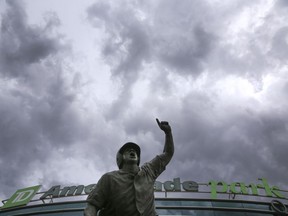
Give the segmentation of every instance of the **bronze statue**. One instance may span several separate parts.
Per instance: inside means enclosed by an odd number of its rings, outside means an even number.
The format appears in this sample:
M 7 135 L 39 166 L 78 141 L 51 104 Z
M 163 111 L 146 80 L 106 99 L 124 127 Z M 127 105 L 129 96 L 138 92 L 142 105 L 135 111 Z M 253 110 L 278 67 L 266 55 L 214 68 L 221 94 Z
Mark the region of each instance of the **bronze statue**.
M 154 183 L 157 177 L 164 171 L 166 166 L 170 161 L 174 153 L 174 146 L 171 128 L 168 122 L 156 120 L 159 128 L 165 132 L 165 143 L 163 153 L 157 156 L 149 162 L 145 163 L 143 166 L 139 167 L 140 161 L 140 155 L 141 151 L 139 146 L 135 143 L 129 142 L 123 145 L 118 152 L 116 159 L 119 170 L 106 173 L 101 177 L 96 186 L 89 195 L 87 199 L 87 206 L 84 212 L 84 216 L 95 216 L 98 214 L 101 216 L 156 216 L 154 201 Z

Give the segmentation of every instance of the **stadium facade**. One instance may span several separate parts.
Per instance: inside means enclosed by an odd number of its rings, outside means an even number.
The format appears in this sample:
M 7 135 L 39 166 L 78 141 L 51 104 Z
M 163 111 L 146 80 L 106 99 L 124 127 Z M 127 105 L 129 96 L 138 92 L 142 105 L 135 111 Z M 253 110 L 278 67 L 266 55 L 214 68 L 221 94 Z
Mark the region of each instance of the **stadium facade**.
M 211 216 L 221 216 L 225 215 L 234 216 L 250 216 L 271 215 L 275 216 L 288 215 L 287 205 L 288 197 L 288 191 L 279 188 L 279 187 L 269 185 L 267 179 L 260 178 L 257 183 L 251 183 L 235 182 L 229 183 L 222 181 L 210 181 L 206 183 L 199 183 L 192 181 L 182 181 L 179 177 L 172 180 L 155 183 L 155 198 L 156 210 L 159 216 L 178 215 Z M 85 199 L 95 184 L 85 186 L 83 185 L 62 187 L 59 185 L 53 186 L 46 191 L 39 192 L 42 186 L 38 185 L 17 190 L 9 199 L 2 201 L 3 205 L 0 208 L 0 216 L 26 216 L 30 215 L 41 216 L 82 216 L 86 203 Z

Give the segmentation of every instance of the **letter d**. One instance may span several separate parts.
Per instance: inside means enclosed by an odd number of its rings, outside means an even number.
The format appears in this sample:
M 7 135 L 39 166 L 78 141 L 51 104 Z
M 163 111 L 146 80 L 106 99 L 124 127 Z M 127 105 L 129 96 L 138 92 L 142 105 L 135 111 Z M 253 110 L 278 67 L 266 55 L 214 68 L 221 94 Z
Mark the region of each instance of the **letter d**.
M 174 178 L 172 183 L 172 181 L 166 181 L 164 184 L 164 189 L 167 191 L 175 191 L 180 192 L 181 190 L 180 182 L 180 178 Z
M 21 202 L 26 200 L 26 199 L 30 198 L 30 197 L 34 192 L 34 190 L 30 189 L 32 190 L 22 191 L 24 192 L 19 192 L 18 191 L 17 196 L 12 202 L 13 203 Z

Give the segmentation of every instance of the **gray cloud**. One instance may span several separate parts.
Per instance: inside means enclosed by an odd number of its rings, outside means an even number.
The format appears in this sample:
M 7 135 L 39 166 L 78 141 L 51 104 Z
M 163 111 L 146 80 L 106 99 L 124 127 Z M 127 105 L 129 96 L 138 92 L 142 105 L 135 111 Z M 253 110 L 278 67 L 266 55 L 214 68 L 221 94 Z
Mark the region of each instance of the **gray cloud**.
M 226 179 L 233 182 L 236 179 L 240 181 L 256 181 L 258 177 L 264 177 L 268 178 L 276 184 L 284 185 L 287 178 L 287 167 L 284 165 L 288 162 L 285 156 L 287 139 L 287 118 L 286 105 L 275 109 L 271 108 L 265 111 L 258 111 L 248 108 L 235 107 L 231 107 L 230 112 L 226 112 L 218 105 L 216 100 L 212 100 L 203 95 L 201 100 L 195 100 L 195 96 L 191 94 L 190 98 L 185 98 L 185 103 L 183 100 L 183 108 L 181 118 L 177 120 L 181 122 L 175 129 L 175 139 L 177 144 L 176 159 L 171 168 L 176 175 L 180 175 L 186 178 L 194 178 L 201 181 L 212 179 Z M 181 168 L 179 172 L 175 171 L 180 166 Z M 192 102 L 191 104 L 186 104 Z
M 118 99 L 110 114 L 119 111 L 124 116 L 128 115 L 130 119 L 124 122 L 126 133 L 135 134 L 148 129 L 148 122 L 139 120 L 139 116 L 151 116 L 156 113 L 160 113 L 175 122 L 176 158 L 169 174 L 179 175 L 189 178 L 193 172 L 201 180 L 206 180 L 210 178 L 234 179 L 256 181 L 258 177 L 265 177 L 269 173 L 271 180 L 282 185 L 287 177 L 282 175 L 286 170 L 286 158 L 284 154 L 287 130 L 286 111 L 279 113 L 272 107 L 266 107 L 267 111 L 256 101 L 248 100 L 229 106 L 219 101 L 219 93 L 213 93 L 211 89 L 207 88 L 204 93 L 196 93 L 191 81 L 191 93 L 181 99 L 175 96 L 175 104 L 178 99 L 180 105 L 169 103 L 167 98 L 163 107 L 157 95 L 171 97 L 172 89 L 176 86 L 175 80 L 166 78 L 172 74 L 184 77 L 193 77 L 196 81 L 203 78 L 204 71 L 211 77 L 207 84 L 213 86 L 215 82 L 230 75 L 247 79 L 253 84 L 255 90 L 259 91 L 263 89 L 263 78 L 275 68 L 274 58 L 285 64 L 286 48 L 286 26 L 280 24 L 267 30 L 276 20 L 274 6 L 260 19 L 261 23 L 239 32 L 233 39 L 229 38 L 228 29 L 233 27 L 233 21 L 237 22 L 237 16 L 253 8 L 264 6 L 258 2 L 236 1 L 215 6 L 201 1 L 182 1 L 181 3 L 173 1 L 160 1 L 150 6 L 136 5 L 134 9 L 124 9 L 127 5 L 117 6 L 98 4 L 93 5 L 88 11 L 90 19 L 97 17 L 104 25 L 104 29 L 109 36 L 106 41 L 104 47 L 103 58 L 112 57 L 112 70 L 114 76 L 120 78 L 123 84 L 123 92 Z M 150 80 L 153 91 L 148 93 L 150 105 L 145 102 L 145 109 L 128 114 L 132 109 L 129 103 L 131 96 L 131 87 L 140 76 L 142 67 L 144 62 L 153 64 L 158 69 L 163 71 L 155 74 L 154 79 Z M 141 21 L 135 16 L 137 9 L 143 12 L 145 18 Z M 282 95 L 285 90 L 281 89 L 273 96 Z M 157 135 L 152 132 L 154 139 L 160 141 Z M 139 38 L 144 38 L 145 43 L 138 42 Z M 131 43 L 125 44 L 128 35 Z M 152 106 L 155 111 L 147 114 Z M 118 17 L 125 12 L 125 18 Z M 145 148 L 150 154 L 154 154 L 151 150 Z M 138 50 L 140 54 L 135 54 L 134 50 Z M 126 34 L 135 31 L 137 34 Z M 273 113 L 270 117 L 266 112 Z M 280 106 L 286 106 L 284 101 Z M 126 18 L 129 17 L 129 23 Z
M 288 6 L 287 1 L 283 0 L 277 0 L 276 3 L 278 6 L 283 7 L 287 7 Z
M 195 26 L 195 27 L 190 35 L 189 34 L 190 38 L 186 38 L 181 36 L 174 35 L 174 39 L 165 42 L 161 44 L 161 41 L 160 44 L 159 59 L 176 70 L 177 73 L 190 74 L 195 74 L 197 75 L 201 73 L 203 69 L 207 55 L 211 52 L 211 47 L 214 42 L 215 44 L 215 38 L 213 35 L 206 32 L 204 30 L 201 26 Z
M 287 59 L 288 53 L 287 49 L 288 47 L 287 37 L 288 35 L 288 26 L 284 26 L 286 27 L 283 27 L 276 32 L 273 38 L 272 45 L 271 54 L 281 61 L 285 61 Z
M 110 1 L 99 1 L 89 7 L 85 13 L 89 22 L 101 37 L 101 43 L 95 46 L 100 49 L 99 63 L 105 62 L 112 79 L 111 83 L 117 85 L 108 96 L 115 100 L 104 102 L 98 99 L 94 87 L 88 88 L 76 76 L 89 80 L 84 71 L 75 76 L 69 71 L 65 70 L 65 59 L 73 50 L 57 32 L 60 22 L 55 14 L 50 16 L 43 26 L 30 26 L 23 5 L 17 1 L 9 2 L 9 6 L 2 18 L 0 46 L 0 129 L 0 137 L 1 149 L 0 154 L 1 184 L 6 186 L 0 194 L 7 194 L 22 186 L 27 186 L 27 182 L 21 181 L 36 169 L 38 182 L 45 185 L 71 181 L 64 177 L 67 169 L 80 173 L 86 169 L 92 172 L 83 178 L 96 182 L 102 172 L 116 169 L 115 156 L 119 147 L 127 141 L 135 141 L 142 146 L 142 163 L 150 159 L 157 153 L 162 152 L 164 137 L 154 119 L 167 120 L 172 124 L 176 148 L 175 155 L 167 170 L 160 178 L 165 180 L 177 177 L 204 182 L 214 180 L 256 182 L 258 177 L 266 177 L 273 184 L 286 186 L 287 180 L 286 156 L 287 148 L 287 85 L 286 70 L 287 24 L 281 21 L 287 18 L 284 7 L 256 1 L 231 1 L 214 3 L 203 1 L 183 1 L 167 0 L 151 2 L 136 2 L 128 1 L 120 4 Z M 105 66 L 95 69 L 95 79 L 101 79 L 101 74 L 97 71 Z M 68 77 L 74 79 L 77 85 L 70 84 Z M 262 17 L 256 17 L 257 11 L 263 11 Z
M 18 1 L 7 1 L 9 8 L 6 12 L 2 17 L 1 32 L 1 46 L 0 44 L 1 54 L 0 58 L 1 60 L 1 71 L 3 75 L 16 77 L 21 76 L 27 76 L 28 74 L 25 70 L 27 66 L 38 62 L 42 59 L 46 58 L 50 55 L 56 54 L 58 50 L 65 47 L 60 45 L 59 41 L 54 38 L 49 37 L 46 33 L 58 23 L 57 18 L 53 17 L 55 20 L 48 23 L 54 23 L 54 25 L 47 25 L 47 28 L 33 27 L 27 25 L 27 16 Z
M 88 18 L 93 23 L 103 23 L 105 30 L 109 36 L 104 42 L 102 54 L 105 59 L 108 59 L 109 63 L 112 63 L 112 71 L 113 75 L 121 77 L 124 84 L 133 83 L 138 76 L 139 70 L 143 62 L 147 60 L 149 56 L 149 44 L 146 26 L 135 16 L 135 12 L 131 5 L 126 5 L 125 8 L 123 6 L 113 7 L 107 3 L 101 3 L 96 3 L 87 9 Z
M 73 105 L 75 99 L 69 87 L 64 80 L 62 67 L 60 63 L 63 59 L 61 55 L 68 49 L 67 45 L 61 44 L 62 40 L 58 36 L 54 36 L 49 29 L 56 27 L 52 24 L 58 22 L 54 16 L 47 20 L 46 26 L 30 26 L 27 22 L 27 16 L 21 1 L 7 1 L 7 10 L 2 16 L 0 44 L 0 64 L 1 80 L 0 125 L 1 129 L 0 138 L 1 149 L 0 154 L 1 161 L 0 166 L 1 172 L 0 183 L 6 187 L 1 187 L 1 193 L 8 195 L 14 190 L 23 184 L 24 178 L 32 174 L 35 164 L 43 165 L 50 157 L 49 153 L 61 146 L 68 146 L 82 136 L 81 131 L 79 127 L 81 123 L 77 113 Z
M 120 5 L 113 7 L 107 3 L 95 3 L 87 9 L 88 18 L 97 27 L 103 23 L 106 32 L 108 36 L 104 43 L 102 52 L 103 56 L 111 66 L 112 71 L 112 75 L 121 79 L 123 87 L 117 100 L 112 104 L 111 109 L 107 115 L 109 119 L 117 116 L 130 104 L 130 99 L 129 95 L 134 82 L 138 79 L 139 73 L 143 63 L 149 60 L 150 52 L 150 47 L 148 39 L 148 33 L 145 24 L 140 21 L 135 15 L 135 12 L 131 5 L 125 5 L 125 7 Z
M 211 73 L 220 73 L 237 74 L 240 76 L 247 76 L 248 71 L 253 71 L 258 72 L 267 67 L 266 59 L 264 59 L 264 55 L 259 48 L 252 45 L 248 49 L 248 54 L 243 57 L 234 56 L 230 51 L 234 49 L 233 46 L 226 43 L 225 33 L 228 22 L 244 10 L 257 4 L 240 1 L 230 3 L 224 3 L 218 6 L 218 11 L 215 12 L 215 6 L 203 1 L 181 1 L 181 3 L 172 1 L 157 1 L 156 3 L 134 4 L 130 2 L 121 5 L 109 3 L 98 2 L 94 4 L 87 9 L 88 19 L 94 27 L 102 28 L 108 36 L 103 42 L 103 57 L 111 67 L 112 75 L 122 82 L 122 89 L 118 96 L 118 99 L 111 105 L 111 109 L 107 113 L 107 117 L 112 118 L 116 117 L 117 109 L 121 113 L 130 106 L 130 97 L 133 85 L 139 78 L 143 74 L 142 70 L 146 65 L 153 64 L 158 71 L 162 71 L 160 77 L 156 72 L 154 83 L 160 82 L 172 73 L 182 76 L 191 76 L 197 79 L 204 71 Z M 261 87 L 261 75 L 259 76 L 254 74 L 250 79 Z M 171 82 L 166 82 L 166 89 L 172 88 Z M 160 90 L 163 85 L 156 85 Z M 258 65 L 257 68 L 253 65 Z

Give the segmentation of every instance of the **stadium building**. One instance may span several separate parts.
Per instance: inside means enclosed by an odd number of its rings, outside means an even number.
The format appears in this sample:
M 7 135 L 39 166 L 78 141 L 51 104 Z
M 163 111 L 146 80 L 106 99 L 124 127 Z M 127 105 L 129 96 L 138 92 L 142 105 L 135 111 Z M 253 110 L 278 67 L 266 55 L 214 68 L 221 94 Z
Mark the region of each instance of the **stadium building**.
M 155 198 L 156 210 L 159 216 L 178 215 L 211 216 L 256 216 L 269 215 L 273 216 L 288 215 L 287 207 L 288 191 L 280 189 L 279 187 L 269 185 L 267 179 L 260 178 L 257 183 L 251 183 L 235 182 L 229 183 L 222 181 L 210 181 L 206 183 L 199 183 L 192 181 L 182 181 L 179 177 L 172 180 L 155 183 Z M 9 199 L 3 200 L 0 209 L 0 216 L 28 216 L 32 215 L 39 216 L 82 216 L 86 203 L 86 197 L 95 185 L 95 183 L 87 186 L 82 185 L 61 187 L 60 185 L 52 186 L 49 190 L 40 192 L 41 186 L 39 185 L 17 190 Z

